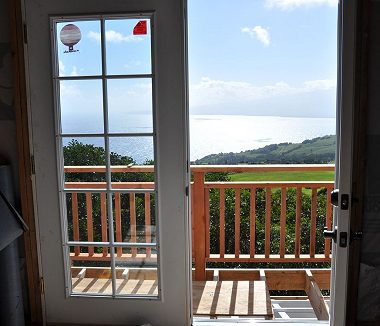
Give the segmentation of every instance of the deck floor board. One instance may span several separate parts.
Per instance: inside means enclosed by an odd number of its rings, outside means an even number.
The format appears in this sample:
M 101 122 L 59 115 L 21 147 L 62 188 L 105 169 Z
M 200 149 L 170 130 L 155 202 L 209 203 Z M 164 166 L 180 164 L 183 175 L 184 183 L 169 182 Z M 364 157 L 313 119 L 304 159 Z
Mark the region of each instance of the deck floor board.
M 249 317 L 258 316 L 272 318 L 273 312 L 269 293 L 265 281 L 193 281 L 193 311 L 194 315 L 214 316 L 245 316 Z
M 218 317 L 227 316 L 258 317 L 264 317 L 270 319 L 273 317 L 273 312 L 269 292 L 265 281 L 193 281 L 193 315 Z M 116 279 L 116 288 L 117 294 L 126 295 L 157 295 L 158 289 L 156 280 L 130 279 Z M 108 295 L 112 293 L 112 283 L 110 278 L 78 278 L 72 278 L 73 292 L 77 294 L 81 293 L 85 294 L 94 293 Z

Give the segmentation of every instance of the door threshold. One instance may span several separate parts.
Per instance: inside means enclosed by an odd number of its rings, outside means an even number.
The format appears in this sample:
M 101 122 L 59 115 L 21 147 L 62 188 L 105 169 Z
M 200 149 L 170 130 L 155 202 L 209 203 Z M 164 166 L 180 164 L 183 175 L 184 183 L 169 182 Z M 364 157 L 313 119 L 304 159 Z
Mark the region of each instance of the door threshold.
M 294 326 L 302 326 L 307 325 L 305 326 L 316 325 L 329 325 L 329 321 L 323 321 L 307 319 L 302 319 L 280 320 L 282 319 L 274 320 L 264 320 L 245 318 L 223 318 L 213 319 L 198 317 L 194 317 L 192 326 L 215 326 L 218 324 L 225 326 L 232 326 L 237 324 L 252 325 L 259 325 L 266 326 L 277 325 L 281 324 L 281 326 L 287 326 L 285 325 Z

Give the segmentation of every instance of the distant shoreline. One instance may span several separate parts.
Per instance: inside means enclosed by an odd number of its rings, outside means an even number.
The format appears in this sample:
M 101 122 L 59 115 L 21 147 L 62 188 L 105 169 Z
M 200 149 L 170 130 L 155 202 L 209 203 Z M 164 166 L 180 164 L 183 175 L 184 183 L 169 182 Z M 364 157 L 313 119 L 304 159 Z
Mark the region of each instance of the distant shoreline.
M 242 163 L 251 164 L 307 164 L 330 163 L 334 162 L 335 158 L 336 144 L 336 135 L 327 135 L 322 137 L 318 137 L 311 139 L 307 139 L 300 143 L 295 143 L 287 142 L 269 145 L 256 149 L 237 152 L 222 153 L 216 154 L 211 154 L 192 162 L 192 164 L 244 164 Z

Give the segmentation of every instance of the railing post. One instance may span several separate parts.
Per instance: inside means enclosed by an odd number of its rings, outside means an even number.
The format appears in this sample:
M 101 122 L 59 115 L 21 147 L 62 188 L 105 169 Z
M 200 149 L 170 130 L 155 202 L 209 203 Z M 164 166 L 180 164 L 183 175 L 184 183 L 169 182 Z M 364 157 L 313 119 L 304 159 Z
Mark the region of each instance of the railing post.
M 193 188 L 193 208 L 192 206 L 194 221 L 194 246 L 195 268 L 195 280 L 199 281 L 202 280 L 206 280 L 206 233 L 209 230 L 206 230 L 205 207 L 204 199 L 205 199 L 204 193 L 205 189 L 204 180 L 204 172 L 193 172 L 194 181 Z

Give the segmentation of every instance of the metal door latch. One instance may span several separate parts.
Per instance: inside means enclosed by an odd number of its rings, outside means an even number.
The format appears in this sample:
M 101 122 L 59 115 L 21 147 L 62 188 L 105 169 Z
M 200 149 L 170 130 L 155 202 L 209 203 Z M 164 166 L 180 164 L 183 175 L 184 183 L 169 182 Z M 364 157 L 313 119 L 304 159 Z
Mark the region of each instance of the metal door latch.
M 336 207 L 338 207 L 339 205 L 339 189 L 335 189 L 331 192 L 330 196 L 331 204 Z M 348 210 L 349 206 L 349 195 L 347 194 L 342 194 L 341 197 L 340 203 L 340 208 L 343 210 Z
M 339 235 L 339 246 L 343 248 L 347 247 L 348 237 L 348 236 L 347 232 L 340 232 Z

